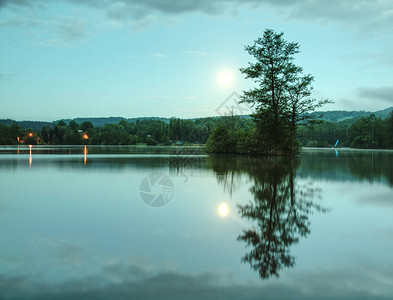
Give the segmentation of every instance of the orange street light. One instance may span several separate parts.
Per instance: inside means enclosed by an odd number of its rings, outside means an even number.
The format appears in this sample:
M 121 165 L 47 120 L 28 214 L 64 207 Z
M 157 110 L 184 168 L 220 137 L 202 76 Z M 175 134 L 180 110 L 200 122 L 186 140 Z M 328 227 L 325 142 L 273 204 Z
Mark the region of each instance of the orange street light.
M 28 135 L 29 137 L 33 137 L 33 133 L 29 133 Z
M 87 134 L 83 134 L 82 138 L 86 140 L 87 139 L 89 138 Z

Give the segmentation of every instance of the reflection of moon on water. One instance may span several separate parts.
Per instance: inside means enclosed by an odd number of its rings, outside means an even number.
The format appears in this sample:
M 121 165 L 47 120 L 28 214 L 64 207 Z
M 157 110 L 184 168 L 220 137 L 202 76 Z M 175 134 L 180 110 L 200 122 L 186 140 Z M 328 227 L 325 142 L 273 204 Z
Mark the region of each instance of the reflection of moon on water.
M 224 202 L 222 203 L 218 206 L 218 212 L 219 216 L 223 217 L 227 217 L 229 213 L 229 209 L 228 205 Z

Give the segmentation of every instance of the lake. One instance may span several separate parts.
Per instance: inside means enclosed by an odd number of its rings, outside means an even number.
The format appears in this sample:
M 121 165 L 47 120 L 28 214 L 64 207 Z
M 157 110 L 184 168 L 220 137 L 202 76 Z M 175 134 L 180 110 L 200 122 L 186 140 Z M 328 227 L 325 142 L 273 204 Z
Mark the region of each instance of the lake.
M 393 299 L 393 152 L 340 149 L 304 149 L 297 158 L 214 155 L 207 156 L 201 147 L 84 146 L 1 146 L 0 152 L 0 299 Z

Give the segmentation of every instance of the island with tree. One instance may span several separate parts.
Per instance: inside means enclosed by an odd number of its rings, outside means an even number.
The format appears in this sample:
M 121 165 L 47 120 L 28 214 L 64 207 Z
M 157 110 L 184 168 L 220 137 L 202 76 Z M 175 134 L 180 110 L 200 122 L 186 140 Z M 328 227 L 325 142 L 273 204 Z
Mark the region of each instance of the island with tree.
M 306 126 L 309 121 L 315 117 L 311 113 L 330 101 L 325 99 L 317 100 L 311 97 L 312 83 L 314 79 L 312 75 L 303 73 L 303 68 L 294 64 L 294 55 L 299 53 L 299 43 L 285 41 L 283 37 L 284 33 L 277 33 L 270 29 L 265 29 L 263 37 L 255 40 L 254 44 L 245 47 L 246 51 L 255 58 L 256 62 L 250 63 L 248 67 L 240 69 L 246 78 L 253 79 L 258 86 L 243 93 L 242 101 L 250 104 L 255 108 L 255 112 L 252 116 L 253 124 L 252 130 L 232 132 L 223 126 L 216 129 L 208 142 L 208 150 L 212 152 L 224 152 L 253 153 L 269 155 L 296 155 L 300 149 L 300 143 L 297 137 L 298 127 L 301 125 Z M 230 146 L 217 141 L 224 138 L 230 142 Z M 230 147 L 229 152 L 226 146 Z

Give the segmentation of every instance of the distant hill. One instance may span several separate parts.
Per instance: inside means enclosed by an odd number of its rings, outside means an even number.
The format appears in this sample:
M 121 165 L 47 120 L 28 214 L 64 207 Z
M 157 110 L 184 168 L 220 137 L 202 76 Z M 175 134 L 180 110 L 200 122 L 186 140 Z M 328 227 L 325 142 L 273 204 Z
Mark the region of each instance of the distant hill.
M 101 127 L 105 125 L 106 124 L 118 124 L 121 120 L 125 120 L 130 123 L 135 123 L 138 119 L 139 121 L 146 120 L 151 120 L 149 119 L 159 120 L 164 122 L 169 123 L 170 119 L 169 118 L 151 117 L 128 118 L 121 117 L 99 117 L 95 118 L 78 118 L 72 119 L 79 124 L 80 124 L 87 121 L 87 122 L 91 122 L 95 127 Z M 68 120 L 62 120 L 68 123 L 72 120 L 70 119 L 66 119 Z
M 107 124 L 118 124 L 122 120 L 126 120 L 127 122 L 134 123 L 138 120 L 142 121 L 143 120 L 151 120 L 149 119 L 159 120 L 164 122 L 169 123 L 170 119 L 169 118 L 151 117 L 128 118 L 118 117 L 99 117 L 95 118 L 77 118 L 73 119 L 76 123 L 80 124 L 87 121 L 92 123 L 96 127 L 101 127 Z M 34 130 L 40 130 L 47 125 L 52 126 L 58 122 L 63 121 L 68 124 L 72 119 L 61 119 L 63 120 L 52 121 L 54 122 L 34 121 L 17 121 L 18 125 L 25 129 L 30 128 Z M 0 124 L 13 125 L 11 124 L 15 121 L 11 119 L 0 119 Z
M 367 111 L 345 111 L 341 110 L 331 111 L 324 111 L 314 112 L 313 115 L 322 115 L 321 120 L 323 120 L 333 122 L 338 122 L 350 120 L 365 116 L 366 117 L 371 116 L 369 115 L 374 114 L 376 117 L 385 118 L 389 115 L 389 113 L 393 111 L 393 107 L 391 107 L 386 109 L 373 112 Z
M 50 126 L 55 124 L 55 122 L 34 121 L 17 121 L 17 124 L 21 127 L 25 129 L 30 128 L 36 131 L 39 130 L 41 130 L 43 126 L 49 125 Z M 14 121 L 15 120 L 7 119 L 0 119 L 0 124 L 12 125 Z
M 324 111 L 314 112 L 313 115 L 322 115 L 321 120 L 333 122 L 342 122 L 351 123 L 357 118 L 365 116 L 366 117 L 373 114 L 377 117 L 385 118 L 393 111 L 393 107 L 373 112 L 367 111 L 346 111 L 342 110 L 330 111 Z M 80 124 L 87 121 L 92 123 L 96 127 L 101 127 L 107 124 L 118 124 L 122 120 L 126 120 L 127 122 L 134 123 L 138 120 L 140 121 L 153 119 L 158 120 L 169 123 L 170 119 L 171 118 L 152 117 L 126 118 L 122 117 L 98 117 L 94 118 L 76 118 L 72 120 Z M 17 121 L 18 125 L 24 128 L 30 128 L 34 130 L 41 130 L 43 126 L 47 125 L 51 126 L 55 124 L 61 120 L 49 122 L 39 121 Z M 13 120 L 9 119 L 0 119 L 0 124 L 12 125 Z M 71 119 L 63 119 L 64 122 L 69 123 Z M 193 121 L 204 118 L 192 118 Z M 239 116 L 247 118 L 250 116 Z M 217 116 L 212 118 L 218 118 Z

